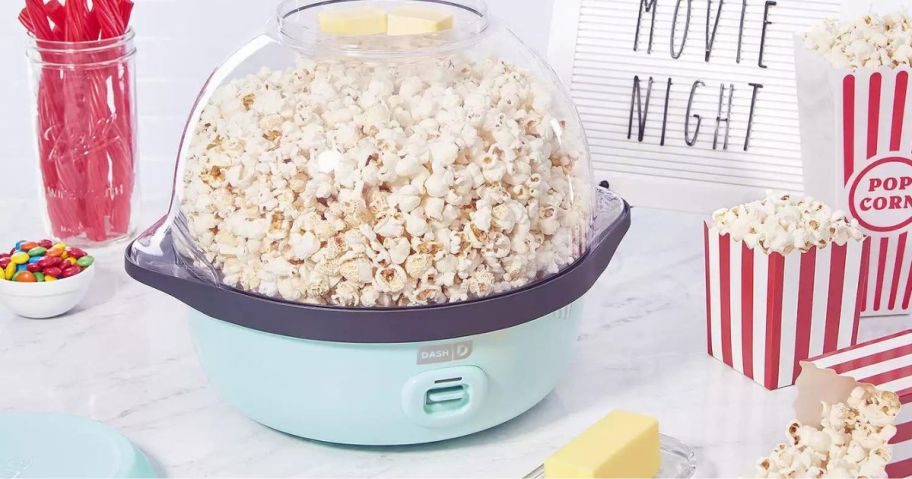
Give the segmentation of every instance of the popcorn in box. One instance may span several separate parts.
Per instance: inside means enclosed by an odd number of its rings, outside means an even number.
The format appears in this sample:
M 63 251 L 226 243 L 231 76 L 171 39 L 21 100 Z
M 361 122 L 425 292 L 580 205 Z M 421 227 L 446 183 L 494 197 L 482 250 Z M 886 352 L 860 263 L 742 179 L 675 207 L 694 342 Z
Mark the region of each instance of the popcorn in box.
M 821 203 L 812 199 L 786 195 L 772 195 L 765 200 L 717 212 L 713 221 L 704 225 L 705 249 L 708 353 L 770 390 L 792 385 L 799 374 L 799 361 L 856 344 L 861 300 L 864 295 L 866 271 L 870 245 L 854 224 Z
M 796 69 L 806 192 L 848 212 L 872 239 L 867 293 L 862 303 L 863 315 L 890 315 L 912 311 L 912 246 L 909 242 L 909 232 L 912 227 L 912 98 L 909 92 L 910 62 L 912 58 L 912 23 L 907 15 L 898 14 L 884 17 L 867 16 L 853 22 L 828 21 L 796 42 Z
M 883 420 L 895 416 L 891 424 L 885 425 L 880 438 L 888 437 L 891 445 L 885 473 L 892 478 L 912 477 L 912 329 L 812 359 L 802 363 L 802 373 L 797 382 L 799 395 L 796 404 L 797 418 L 804 424 L 816 427 L 820 425 L 821 411 L 826 412 L 832 409 L 833 405 L 852 400 L 853 392 L 857 387 L 874 388 L 891 401 L 867 405 L 870 414 Z M 860 435 L 865 432 L 852 433 Z
M 792 421 L 786 429 L 786 441 L 777 445 L 771 454 L 757 462 L 757 478 L 888 478 L 887 467 L 892 458 L 892 447 L 889 443 L 897 433 L 895 421 L 900 410 L 900 403 L 896 394 L 878 390 L 870 386 L 855 386 L 848 395 L 844 402 L 819 404 L 817 414 L 813 416 L 817 425 L 804 424 L 800 421 Z

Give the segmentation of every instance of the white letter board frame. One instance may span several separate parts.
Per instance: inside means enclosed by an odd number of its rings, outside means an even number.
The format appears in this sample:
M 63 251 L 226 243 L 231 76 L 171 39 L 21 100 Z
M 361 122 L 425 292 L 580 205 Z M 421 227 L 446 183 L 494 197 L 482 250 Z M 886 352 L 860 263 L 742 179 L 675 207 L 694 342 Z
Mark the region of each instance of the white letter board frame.
M 585 126 L 597 180 L 607 179 L 618 193 L 634 205 L 704 212 L 762 198 L 767 190 L 798 192 L 803 190 L 801 155 L 794 63 L 795 35 L 805 32 L 822 19 L 842 14 L 842 0 L 724 0 L 709 61 L 705 58 L 707 5 L 711 2 L 710 39 L 721 0 L 657 0 L 652 53 L 647 52 L 653 13 L 642 11 L 638 50 L 633 51 L 641 3 L 651 4 L 652 0 L 555 0 L 548 59 L 570 91 Z M 634 100 L 634 76 L 640 78 L 640 100 L 644 109 L 649 76 L 654 79 L 642 143 L 639 139 L 639 110 Z M 692 105 L 689 130 L 693 140 L 697 114 L 703 119 L 693 147 L 686 144 L 685 128 L 688 104 Z M 679 59 L 672 59 L 671 24 L 679 3 L 675 48 L 681 51 Z M 719 136 L 715 135 L 718 116 L 729 118 L 729 148 L 724 150 L 725 122 L 719 122 Z M 688 3 L 691 7 L 691 19 L 686 43 L 681 47 Z M 668 78 L 672 78 L 667 120 L 664 112 Z M 760 47 L 766 25 L 762 59 L 766 68 L 760 68 Z M 748 151 L 744 152 L 748 123 L 751 129 Z M 691 103 L 690 94 L 697 80 L 706 86 L 698 86 Z M 665 123 L 665 145 L 660 143 Z M 740 36 L 741 63 L 737 62 Z M 728 116 L 728 97 L 733 98 Z M 721 96 L 723 115 L 718 115 Z M 752 103 L 755 111 L 749 122 Z

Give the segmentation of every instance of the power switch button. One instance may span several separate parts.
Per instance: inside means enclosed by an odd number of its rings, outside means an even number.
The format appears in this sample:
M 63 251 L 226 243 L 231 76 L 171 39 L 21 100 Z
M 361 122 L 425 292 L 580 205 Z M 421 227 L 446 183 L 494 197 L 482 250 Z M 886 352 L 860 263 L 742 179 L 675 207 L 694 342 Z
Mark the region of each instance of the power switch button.
M 425 372 L 409 379 L 403 387 L 402 402 L 404 413 L 417 424 L 427 427 L 448 427 L 467 421 L 483 406 L 487 391 L 487 376 L 480 368 L 473 366 L 463 366 Z

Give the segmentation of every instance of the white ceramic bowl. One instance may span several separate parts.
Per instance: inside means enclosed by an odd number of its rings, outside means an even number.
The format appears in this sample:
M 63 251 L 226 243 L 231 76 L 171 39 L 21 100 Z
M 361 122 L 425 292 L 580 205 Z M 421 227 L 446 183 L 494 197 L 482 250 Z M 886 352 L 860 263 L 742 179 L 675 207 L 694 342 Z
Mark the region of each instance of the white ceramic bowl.
M 22 283 L 4 280 L 0 280 L 0 301 L 16 314 L 23 317 L 34 319 L 45 319 L 63 315 L 77 306 L 84 298 L 90 287 L 94 277 L 96 267 L 93 265 L 78 275 L 53 282 L 33 283 Z

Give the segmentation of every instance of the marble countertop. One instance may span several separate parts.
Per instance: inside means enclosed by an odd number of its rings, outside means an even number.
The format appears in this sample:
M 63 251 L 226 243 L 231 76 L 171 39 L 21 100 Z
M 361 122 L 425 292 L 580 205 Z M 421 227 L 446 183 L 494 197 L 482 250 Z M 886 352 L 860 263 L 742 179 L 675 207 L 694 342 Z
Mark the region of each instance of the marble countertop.
M 731 477 L 751 474 L 755 460 L 770 451 L 783 437 L 795 392 L 790 388 L 771 393 L 707 356 L 705 344 L 702 227 L 699 215 L 637 208 L 634 212 L 634 225 L 611 266 L 589 294 L 575 358 L 568 374 L 551 395 L 528 413 L 502 426 L 468 437 L 437 444 L 410 447 L 376 448 L 334 446 L 290 437 L 250 421 L 225 405 L 208 385 L 195 356 L 185 319 L 187 308 L 174 299 L 130 280 L 122 269 L 122 246 L 100 251 L 96 286 L 82 306 L 66 317 L 44 321 L 22 320 L 0 306 L 0 411 L 39 410 L 71 413 L 91 417 L 116 427 L 143 449 L 167 476 L 466 477 L 522 477 L 541 463 L 545 457 L 614 408 L 626 408 L 659 417 L 663 432 L 679 439 L 696 449 L 699 477 Z M 0 242 L 7 245 L 18 239 L 10 235 L 41 236 L 39 226 L 22 222 L 31 206 L 22 200 L 0 199 Z M 862 321 L 861 340 L 912 327 L 910 318 L 881 318 Z

